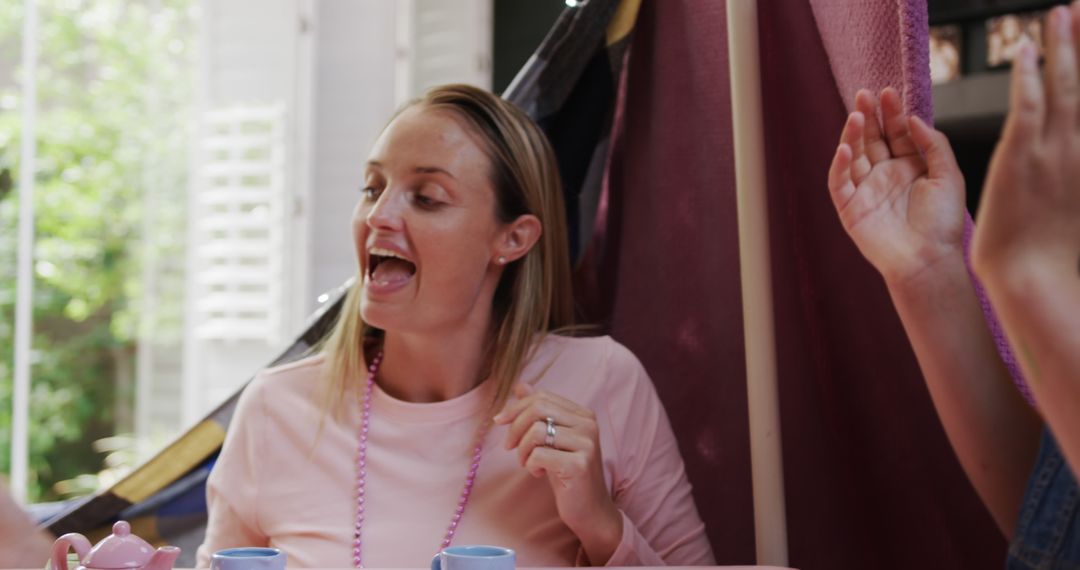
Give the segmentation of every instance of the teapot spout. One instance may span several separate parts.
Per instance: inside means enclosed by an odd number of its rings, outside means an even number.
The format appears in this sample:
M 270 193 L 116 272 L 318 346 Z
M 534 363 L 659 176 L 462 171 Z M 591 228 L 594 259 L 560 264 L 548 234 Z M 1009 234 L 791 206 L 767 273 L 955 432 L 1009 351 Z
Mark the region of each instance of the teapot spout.
M 165 546 L 157 549 L 142 570 L 171 570 L 181 551 L 180 547 L 172 546 Z

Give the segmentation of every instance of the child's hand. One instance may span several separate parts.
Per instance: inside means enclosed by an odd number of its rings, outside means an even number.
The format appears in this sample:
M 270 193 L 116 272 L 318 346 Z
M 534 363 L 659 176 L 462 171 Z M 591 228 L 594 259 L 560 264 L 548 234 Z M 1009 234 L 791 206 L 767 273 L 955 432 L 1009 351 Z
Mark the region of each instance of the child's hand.
M 1080 279 L 1080 74 L 1078 70 L 1078 42 L 1080 38 L 1080 5 L 1074 4 L 1071 9 L 1059 6 L 1048 17 L 1045 78 L 1040 77 L 1034 45 L 1023 45 L 1013 67 L 1010 110 L 1003 133 L 990 165 L 974 238 L 973 261 L 977 274 L 991 285 L 1018 289 L 1027 279 L 1045 277 L 1053 280 Z
M 878 269 L 889 284 L 905 284 L 941 262 L 963 264 L 964 181 L 946 137 L 916 118 L 904 115 L 899 95 L 894 89 L 882 91 L 880 104 L 883 126 L 877 119 L 878 102 L 870 92 L 863 90 L 856 95 L 856 111 L 850 115 L 843 131 L 829 174 L 830 193 L 844 227 L 866 259 Z

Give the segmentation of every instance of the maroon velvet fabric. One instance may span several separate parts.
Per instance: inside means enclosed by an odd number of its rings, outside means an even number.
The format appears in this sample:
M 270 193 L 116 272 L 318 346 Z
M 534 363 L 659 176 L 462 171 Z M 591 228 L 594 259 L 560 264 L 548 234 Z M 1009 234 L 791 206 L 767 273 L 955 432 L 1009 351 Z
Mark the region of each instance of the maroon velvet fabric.
M 848 568 L 989 568 L 1004 564 L 1004 542 L 961 471 L 938 422 L 913 355 L 881 281 L 844 234 L 826 192 L 826 173 L 845 114 L 807 0 L 760 0 L 760 16 L 776 326 L 791 564 L 805 570 Z M 587 310 L 640 358 L 653 377 L 677 433 L 699 507 L 720 564 L 754 563 L 752 511 L 724 2 L 707 0 L 644 0 L 639 16 L 620 97 L 607 183 L 607 216 L 579 277 Z
M 659 0 L 642 3 L 622 93 L 608 178 L 606 282 L 604 295 L 613 314 L 610 321 L 612 335 L 636 353 L 653 377 L 679 438 L 699 507 L 716 552 L 724 564 L 754 563 L 754 552 L 745 379 L 732 156 L 724 3 L 707 1 Z

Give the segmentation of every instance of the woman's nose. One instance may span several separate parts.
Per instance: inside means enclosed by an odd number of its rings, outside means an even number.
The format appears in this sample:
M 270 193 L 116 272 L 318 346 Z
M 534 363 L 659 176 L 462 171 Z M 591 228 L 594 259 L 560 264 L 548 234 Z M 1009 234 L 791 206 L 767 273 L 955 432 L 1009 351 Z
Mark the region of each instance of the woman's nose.
M 402 202 L 400 192 L 395 192 L 390 189 L 386 189 L 379 196 L 368 212 L 366 220 L 368 226 L 373 229 L 394 230 L 400 230 L 402 226 Z

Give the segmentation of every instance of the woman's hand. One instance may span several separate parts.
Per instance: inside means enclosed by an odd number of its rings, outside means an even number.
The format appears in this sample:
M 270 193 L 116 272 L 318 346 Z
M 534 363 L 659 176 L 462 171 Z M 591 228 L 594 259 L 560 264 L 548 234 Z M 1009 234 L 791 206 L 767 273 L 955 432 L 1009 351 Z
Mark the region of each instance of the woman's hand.
M 38 528 L 28 515 L 14 500 L 8 493 L 5 485 L 6 481 L 0 481 L 0 568 L 39 568 L 43 561 L 48 559 L 55 537 Z
M 1031 293 L 1023 283 L 1032 279 L 1042 279 L 1057 288 L 1080 280 L 1080 78 L 1077 43 L 1080 39 L 1080 8 L 1075 3 L 1071 10 L 1058 7 L 1048 19 L 1045 78 L 1040 77 L 1035 47 L 1030 44 L 1023 45 L 1013 66 L 1010 109 L 1003 132 L 990 164 L 973 245 L 974 269 L 989 287 L 1003 286 L 1015 293 Z
M 864 256 L 883 276 L 890 286 L 906 284 L 941 262 L 963 264 L 964 182 L 946 137 L 917 118 L 905 116 L 899 94 L 890 87 L 881 93 L 880 107 L 882 122 L 878 120 L 878 101 L 869 91 L 861 90 L 856 97 L 856 109 L 847 119 L 829 174 L 829 190 L 843 226 Z
M 1045 75 L 1041 77 L 1033 45 L 1023 45 L 1013 68 L 1010 109 L 1002 136 L 991 162 L 975 232 L 972 255 L 975 272 L 982 280 L 1009 340 L 1017 349 L 1020 363 L 1039 408 L 1074 472 L 1080 472 L 1080 123 L 1080 4 L 1074 2 L 1071 8 L 1055 7 L 1045 22 Z
M 508 404 L 494 419 L 495 424 L 509 424 L 505 449 L 517 449 L 520 463 L 535 477 L 546 476 L 554 493 L 560 518 L 579 538 L 592 565 L 604 565 L 619 546 L 622 535 L 622 516 L 612 500 L 604 479 L 597 421 L 593 411 L 555 394 L 520 384 L 515 389 L 516 400 Z M 554 420 L 554 444 L 548 438 L 548 418 Z

